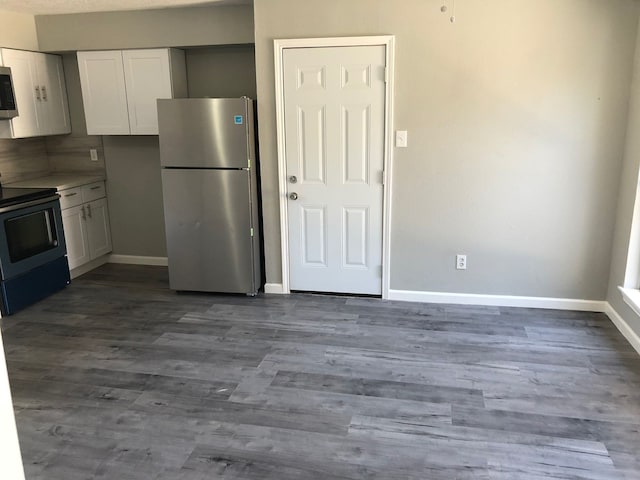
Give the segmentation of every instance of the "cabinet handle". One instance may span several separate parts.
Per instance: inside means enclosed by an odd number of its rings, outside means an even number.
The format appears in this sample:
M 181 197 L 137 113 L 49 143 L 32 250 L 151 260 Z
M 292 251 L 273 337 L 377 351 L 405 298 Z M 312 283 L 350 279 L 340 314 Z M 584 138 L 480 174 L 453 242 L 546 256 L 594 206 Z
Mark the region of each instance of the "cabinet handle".
M 35 89 L 36 99 L 39 101 L 41 101 L 40 87 L 38 86 L 36 86 Z
M 46 86 L 42 86 L 41 88 L 42 92 L 42 97 L 44 101 L 47 101 L 47 93 Z
M 82 215 L 82 219 L 85 220 L 86 220 L 86 218 L 85 207 L 83 206 L 81 207 Z
M 91 208 L 90 204 L 87 204 L 88 217 L 91 218 L 92 218 L 92 215 Z
M 72 192 L 74 193 L 69 193 L 64 195 L 64 197 L 70 197 L 74 196 L 78 194 L 77 192 Z
M 99 186 L 94 186 L 89 189 L 91 190 L 95 190 L 100 189 L 103 187 Z

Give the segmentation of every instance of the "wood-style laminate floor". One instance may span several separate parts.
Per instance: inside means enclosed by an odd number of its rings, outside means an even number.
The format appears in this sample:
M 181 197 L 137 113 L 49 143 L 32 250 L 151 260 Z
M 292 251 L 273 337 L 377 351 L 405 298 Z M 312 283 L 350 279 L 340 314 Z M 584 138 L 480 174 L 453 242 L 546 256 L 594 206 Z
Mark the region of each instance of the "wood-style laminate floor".
M 174 293 L 168 290 L 165 268 L 107 265 L 80 278 L 66 290 L 2 322 L 20 440 L 28 480 L 141 479 L 176 480 L 233 479 L 316 480 L 361 479 L 453 480 L 457 479 L 524 480 L 545 479 L 640 479 L 640 359 L 603 314 L 488 307 L 469 307 L 388 302 L 372 299 L 307 295 L 245 297 Z

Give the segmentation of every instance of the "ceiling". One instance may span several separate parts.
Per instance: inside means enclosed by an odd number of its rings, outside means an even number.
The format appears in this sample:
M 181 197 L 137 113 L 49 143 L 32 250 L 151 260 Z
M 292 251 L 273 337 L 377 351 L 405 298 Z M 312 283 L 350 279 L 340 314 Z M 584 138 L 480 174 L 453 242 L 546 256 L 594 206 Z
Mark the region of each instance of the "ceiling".
M 0 10 L 27 13 L 37 15 L 97 12 L 154 9 L 159 8 L 214 5 L 238 5 L 243 4 L 248 5 L 252 4 L 252 0 L 0 0 Z

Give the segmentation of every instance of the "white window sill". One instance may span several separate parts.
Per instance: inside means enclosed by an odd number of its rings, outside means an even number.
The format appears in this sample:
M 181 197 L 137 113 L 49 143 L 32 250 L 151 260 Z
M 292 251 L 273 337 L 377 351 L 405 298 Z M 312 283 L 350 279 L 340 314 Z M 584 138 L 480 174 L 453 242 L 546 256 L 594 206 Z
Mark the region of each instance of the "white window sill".
M 638 289 L 626 288 L 622 287 L 618 287 L 622 295 L 624 300 L 632 309 L 636 314 L 640 316 L 640 290 Z

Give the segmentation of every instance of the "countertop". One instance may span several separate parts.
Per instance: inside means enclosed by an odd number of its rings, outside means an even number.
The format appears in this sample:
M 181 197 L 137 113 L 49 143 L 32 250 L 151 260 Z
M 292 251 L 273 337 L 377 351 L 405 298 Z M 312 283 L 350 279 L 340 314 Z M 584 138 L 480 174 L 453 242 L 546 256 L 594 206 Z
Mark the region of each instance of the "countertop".
M 50 188 L 55 188 L 59 191 L 92 183 L 105 180 L 105 176 L 100 174 L 70 173 L 63 174 L 53 174 L 28 180 L 4 184 L 8 187 Z

